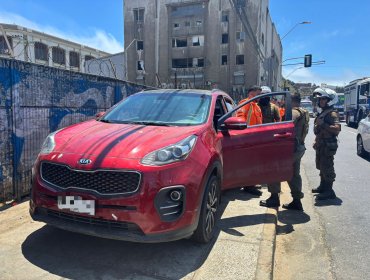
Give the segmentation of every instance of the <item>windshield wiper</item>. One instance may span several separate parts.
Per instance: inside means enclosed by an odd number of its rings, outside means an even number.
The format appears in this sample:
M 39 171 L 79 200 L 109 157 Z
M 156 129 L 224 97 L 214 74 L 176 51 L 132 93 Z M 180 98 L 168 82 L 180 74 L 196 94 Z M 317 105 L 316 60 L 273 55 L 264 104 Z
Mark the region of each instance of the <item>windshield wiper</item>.
M 172 126 L 166 123 L 161 122 L 145 121 L 136 121 L 132 123 L 137 124 L 147 125 L 158 126 Z
M 101 122 L 108 123 L 112 123 L 112 121 L 104 119 L 100 119 Z

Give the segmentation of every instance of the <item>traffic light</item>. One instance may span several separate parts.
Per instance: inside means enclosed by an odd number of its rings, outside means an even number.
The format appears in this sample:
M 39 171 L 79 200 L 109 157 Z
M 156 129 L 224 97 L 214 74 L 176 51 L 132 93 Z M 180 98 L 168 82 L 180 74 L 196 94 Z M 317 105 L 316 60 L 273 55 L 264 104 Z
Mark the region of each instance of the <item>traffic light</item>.
M 311 67 L 312 63 L 312 55 L 310 54 L 306 55 L 304 57 L 304 67 Z

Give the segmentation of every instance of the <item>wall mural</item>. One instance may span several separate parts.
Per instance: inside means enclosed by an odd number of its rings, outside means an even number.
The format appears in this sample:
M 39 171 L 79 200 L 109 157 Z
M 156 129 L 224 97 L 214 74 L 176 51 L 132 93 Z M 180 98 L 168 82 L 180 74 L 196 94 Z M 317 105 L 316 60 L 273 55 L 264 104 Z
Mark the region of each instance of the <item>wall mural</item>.
M 33 163 L 36 158 L 43 141 L 49 133 L 66 126 L 93 118 L 99 111 L 104 111 L 125 97 L 141 90 L 146 87 L 123 81 L 80 73 L 18 61 L 0 58 L 0 202 L 22 197 L 28 194 L 31 182 L 31 171 Z

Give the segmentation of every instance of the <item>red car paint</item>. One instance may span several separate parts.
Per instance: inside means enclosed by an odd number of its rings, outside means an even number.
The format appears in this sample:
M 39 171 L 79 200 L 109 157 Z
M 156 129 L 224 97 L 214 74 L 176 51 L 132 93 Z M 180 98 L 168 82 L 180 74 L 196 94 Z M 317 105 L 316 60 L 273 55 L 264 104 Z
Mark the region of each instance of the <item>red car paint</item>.
M 224 104 L 225 100 L 234 103 L 227 94 L 220 91 L 193 91 L 165 90 L 165 94 L 202 94 L 210 97 L 209 112 L 204 123 L 186 126 L 157 126 L 153 125 L 103 122 L 99 119 L 76 124 L 63 129 L 55 134 L 55 148 L 48 154 L 39 154 L 33 169 L 32 197 L 30 203 L 30 213 L 33 218 L 64 229 L 108 238 L 144 242 L 156 242 L 174 240 L 190 236 L 199 228 L 199 220 L 204 218 L 201 209 L 207 183 L 212 173 L 218 178 L 222 190 L 260 183 L 268 183 L 287 180 L 292 176 L 292 158 L 294 139 L 294 131 L 292 121 L 254 126 L 242 130 L 222 129 L 215 129 L 214 115 L 216 104 Z M 82 174 L 90 174 L 95 171 L 130 171 L 140 175 L 140 183 L 137 190 L 130 193 L 114 195 L 99 193 L 71 186 L 67 188 L 60 188 L 50 183 L 41 176 L 41 163 L 49 163 L 53 166 L 62 166 L 77 174 L 77 179 Z M 197 135 L 196 141 L 190 153 L 182 160 L 162 165 L 147 165 L 142 163 L 142 159 L 151 152 L 176 143 L 192 135 Z M 94 216 L 57 208 L 57 198 L 69 195 L 95 201 L 96 210 Z M 166 216 L 160 214 L 158 209 L 167 203 L 167 187 L 180 186 L 179 190 L 183 191 L 182 210 L 179 215 L 167 220 Z M 113 226 L 127 226 L 135 229 L 111 230 Z M 161 91 L 151 91 L 135 94 L 141 95 L 157 93 Z M 81 159 L 88 159 L 89 164 L 80 164 Z M 159 195 L 160 190 L 166 195 Z

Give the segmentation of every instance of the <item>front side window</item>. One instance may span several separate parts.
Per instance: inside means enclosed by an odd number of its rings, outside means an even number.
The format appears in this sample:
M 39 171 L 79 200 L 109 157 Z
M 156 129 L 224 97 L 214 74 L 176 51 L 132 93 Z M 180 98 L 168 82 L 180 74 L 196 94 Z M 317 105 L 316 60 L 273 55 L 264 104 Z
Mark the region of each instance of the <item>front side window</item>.
M 65 58 L 66 60 L 65 54 L 65 50 L 59 47 L 52 47 L 52 59 L 54 63 L 59 63 L 57 64 L 65 65 Z
M 133 123 L 159 125 L 172 125 L 181 126 L 198 125 L 206 122 L 208 116 L 211 100 L 211 96 L 202 94 L 184 93 L 156 93 L 146 92 L 148 93 L 135 94 L 130 96 L 120 103 L 109 112 L 106 115 L 103 119 L 103 121 L 116 123 Z

